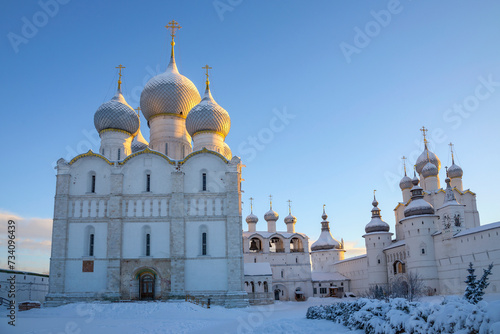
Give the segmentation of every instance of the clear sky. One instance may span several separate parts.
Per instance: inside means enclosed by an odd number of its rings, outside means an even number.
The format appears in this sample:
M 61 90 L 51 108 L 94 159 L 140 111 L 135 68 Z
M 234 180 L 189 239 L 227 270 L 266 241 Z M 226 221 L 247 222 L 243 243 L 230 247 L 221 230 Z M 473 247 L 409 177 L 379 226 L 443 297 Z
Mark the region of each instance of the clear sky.
M 500 3 L 496 1 L 260 1 L 238 0 L 182 1 L 97 1 L 67 0 L 11 1 L 0 2 L 1 88 L 3 115 L 0 209 L 0 248 L 5 249 L 6 220 L 13 215 L 19 221 L 20 255 L 19 268 L 47 271 L 51 220 L 55 187 L 55 161 L 62 157 L 68 159 L 89 149 L 98 150 L 98 136 L 93 124 L 93 115 L 99 105 L 114 96 L 118 64 L 123 64 L 123 92 L 129 104 L 136 109 L 142 87 L 152 76 L 165 70 L 170 49 L 168 31 L 163 27 L 174 18 L 182 27 L 176 38 L 176 60 L 181 73 L 191 79 L 202 93 L 204 85 L 204 64 L 212 66 L 211 87 L 214 98 L 231 116 L 232 128 L 226 141 L 245 164 L 243 189 L 244 217 L 249 213 L 249 197 L 255 197 L 254 211 L 259 217 L 258 229 L 265 229 L 264 213 L 269 209 L 268 195 L 273 194 L 273 208 L 281 215 L 277 228 L 286 229 L 282 219 L 287 215 L 287 199 L 292 200 L 292 210 L 297 219 L 296 230 L 308 234 L 312 242 L 319 237 L 322 205 L 326 203 L 333 237 L 344 239 L 349 248 L 364 248 L 364 226 L 369 222 L 373 189 L 377 189 L 382 215 L 394 231 L 394 209 L 401 197 L 398 185 L 402 172 L 401 156 L 406 155 L 411 166 L 422 151 L 421 126 L 429 128 L 431 148 L 440 157 L 443 167 L 451 164 L 448 142 L 455 144 L 457 162 L 464 170 L 464 187 L 476 192 L 482 225 L 499 220 L 498 205 L 500 121 Z M 143 118 L 142 134 L 148 139 L 149 131 Z M 0 267 L 5 266 L 5 256 L 0 256 Z M 354 249 L 347 256 L 360 254 Z M 444 168 L 439 173 L 444 181 Z

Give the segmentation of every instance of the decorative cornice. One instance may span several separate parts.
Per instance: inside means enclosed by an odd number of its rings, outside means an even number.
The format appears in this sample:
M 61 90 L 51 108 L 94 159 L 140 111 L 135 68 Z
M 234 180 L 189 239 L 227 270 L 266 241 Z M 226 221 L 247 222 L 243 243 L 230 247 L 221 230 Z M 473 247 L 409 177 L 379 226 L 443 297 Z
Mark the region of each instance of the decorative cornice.
M 137 152 L 134 153 L 128 156 L 122 161 L 117 164 L 122 165 L 123 165 L 129 160 L 139 155 L 144 154 L 153 154 L 158 156 L 166 160 L 169 164 L 174 165 L 175 165 L 175 162 L 169 159 L 167 156 L 160 152 L 152 150 L 148 147 L 147 146 L 144 150 Z
M 103 156 L 99 154 L 94 153 L 92 150 L 89 150 L 88 152 L 78 155 L 72 159 L 69 163 L 69 165 L 71 165 L 81 158 L 90 157 L 95 157 L 99 158 L 103 160 L 110 165 L 113 165 L 113 163 Z
M 108 129 L 104 129 L 99 132 L 99 136 L 104 133 L 107 132 L 113 131 L 114 132 L 120 132 L 128 135 L 129 136 L 133 136 L 137 135 L 138 131 L 137 132 L 133 134 L 127 131 L 120 129 L 110 128 L 106 128 Z
M 185 119 L 186 119 L 187 115 L 183 115 L 175 113 L 158 113 L 160 114 L 155 114 L 150 117 L 148 121 L 148 123 L 154 118 L 160 116 L 171 116 L 180 118 Z
M 223 155 L 217 152 L 210 150 L 209 150 L 205 147 L 201 150 L 199 150 L 191 153 L 187 156 L 181 161 L 178 162 L 179 165 L 185 164 L 188 159 L 199 154 L 206 153 L 212 154 L 222 159 L 224 163 L 228 164 L 229 162 Z
M 211 130 L 202 130 L 195 132 L 192 136 L 194 139 L 194 135 L 195 136 L 199 134 L 209 133 L 214 134 L 220 135 L 223 138 L 225 138 L 224 134 L 222 132 Z

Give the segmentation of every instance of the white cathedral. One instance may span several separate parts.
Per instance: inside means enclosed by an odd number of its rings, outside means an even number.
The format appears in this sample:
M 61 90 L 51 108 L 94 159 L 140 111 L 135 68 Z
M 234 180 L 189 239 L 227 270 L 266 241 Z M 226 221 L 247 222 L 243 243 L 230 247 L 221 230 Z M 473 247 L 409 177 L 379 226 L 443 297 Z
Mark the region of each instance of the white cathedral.
M 440 160 L 426 147 L 416 164 L 417 175 L 412 179 L 405 175 L 400 184 L 404 200 L 396 206 L 395 240 L 388 224 L 381 219 L 378 203 L 374 199 L 371 220 L 365 228 L 366 255 L 345 259 L 344 243 L 333 239 L 324 208 L 319 239 L 310 246 L 308 236 L 295 231 L 296 218 L 290 213 L 284 220 L 286 231 L 276 227 L 280 216 L 271 208 L 264 216 L 268 229 L 257 231 L 258 217 L 251 212 L 246 219 L 249 231 L 242 231 L 241 186 L 242 161 L 233 155 L 225 141 L 230 129 L 230 115 L 212 99 L 207 71 L 206 90 L 202 98 L 193 83 L 178 71 L 174 56 L 174 34 L 181 27 L 173 20 L 167 27 L 172 30 L 171 55 L 166 71 L 150 79 L 141 94 L 140 107 L 150 129 L 149 144 L 141 135 L 139 114 L 126 102 L 121 90 L 121 64 L 117 92 L 111 100 L 102 104 L 94 114 L 94 123 L 101 139 L 100 151 L 81 154 L 68 161 L 61 159 L 57 162 L 57 177 L 53 226 L 49 292 L 46 299 L 48 305 L 90 300 L 158 300 L 183 299 L 189 295 L 229 307 L 271 303 L 275 300 L 304 300 L 310 297 L 342 296 L 350 291 L 358 295 L 373 285 L 384 285 L 408 272 L 418 271 L 431 291 L 443 294 L 459 294 L 465 289 L 466 268 L 471 261 L 479 268 L 493 262 L 500 271 L 499 223 L 480 226 L 475 193 L 462 188 L 462 169 L 453 163 L 447 172 L 446 188 L 440 188 L 439 178 Z M 500 274 L 494 268 L 489 291 L 496 291 L 500 286 Z

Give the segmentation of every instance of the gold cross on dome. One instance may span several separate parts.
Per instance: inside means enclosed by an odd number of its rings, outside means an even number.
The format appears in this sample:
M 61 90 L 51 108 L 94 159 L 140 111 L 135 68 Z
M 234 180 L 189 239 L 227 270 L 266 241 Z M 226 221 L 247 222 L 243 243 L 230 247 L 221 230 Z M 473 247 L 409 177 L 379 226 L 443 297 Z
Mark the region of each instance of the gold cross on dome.
M 213 69 L 212 68 L 211 66 L 210 68 L 208 64 L 203 67 L 201 68 L 206 70 L 206 78 L 208 82 L 209 74 L 209 69 Z
M 272 195 L 269 195 L 270 201 L 270 207 L 272 210 Z
M 114 68 L 118 68 L 119 70 L 119 76 L 118 85 L 118 89 L 121 89 L 121 82 L 122 84 L 121 78 L 122 76 L 121 71 L 123 68 L 127 68 L 125 67 L 124 66 L 120 64 L 120 65 Z
M 250 197 L 249 200 L 250 200 L 251 208 L 251 213 L 253 213 L 253 202 L 254 198 Z
M 453 147 L 454 145 L 450 142 L 449 144 L 451 152 L 452 158 L 453 160 L 454 156 Z
M 171 34 L 172 40 L 173 41 L 175 36 L 176 30 L 180 30 L 178 29 L 183 28 L 174 20 L 171 21 L 164 27 L 171 30 Z
M 134 109 L 135 111 L 136 109 L 138 116 L 140 111 L 141 110 L 140 106 L 135 109 Z
M 404 172 L 406 176 L 406 163 L 407 157 L 403 156 L 401 159 L 403 160 L 404 168 Z
M 291 214 L 291 202 L 293 201 L 289 200 L 286 202 L 288 202 L 289 208 L 289 214 Z
M 424 139 L 424 143 L 427 143 L 426 136 L 427 131 L 428 133 L 428 129 L 424 126 L 419 130 L 422 131 Z
M 377 190 L 373 190 L 374 198 Z

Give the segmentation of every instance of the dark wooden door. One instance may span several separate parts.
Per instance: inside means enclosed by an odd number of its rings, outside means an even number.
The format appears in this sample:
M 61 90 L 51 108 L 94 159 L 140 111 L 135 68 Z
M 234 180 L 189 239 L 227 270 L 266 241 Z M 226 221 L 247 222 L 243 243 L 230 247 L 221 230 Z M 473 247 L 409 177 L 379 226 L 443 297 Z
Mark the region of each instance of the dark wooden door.
M 140 277 L 140 299 L 143 300 L 150 300 L 154 299 L 154 285 L 155 281 L 153 276 L 149 274 L 146 274 Z
M 280 291 L 281 290 L 277 289 L 274 291 L 275 299 L 276 300 L 280 300 Z

